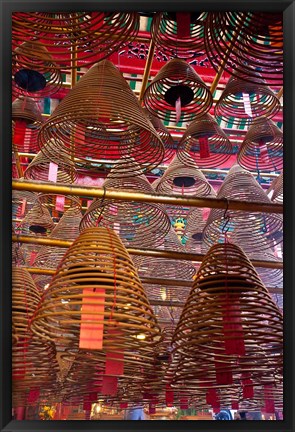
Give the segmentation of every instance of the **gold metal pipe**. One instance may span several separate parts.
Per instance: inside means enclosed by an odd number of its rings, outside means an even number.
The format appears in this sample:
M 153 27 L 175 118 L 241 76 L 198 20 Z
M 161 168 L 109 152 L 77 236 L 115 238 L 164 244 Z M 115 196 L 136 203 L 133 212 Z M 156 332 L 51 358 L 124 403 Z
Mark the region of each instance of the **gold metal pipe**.
M 159 258 L 163 258 L 181 260 L 191 261 L 196 262 L 201 262 L 205 255 L 203 254 L 190 253 L 165 250 L 147 249 L 131 248 L 127 248 L 127 250 L 131 255 L 142 256 L 147 256 Z M 73 242 L 64 240 L 39 237 L 34 237 L 22 235 L 12 234 L 12 241 L 20 243 L 33 244 L 56 247 L 67 248 L 71 246 Z M 256 267 L 266 268 L 270 268 L 283 269 L 283 262 L 271 261 L 255 260 L 251 260 L 252 264 Z
M 55 193 L 59 195 L 73 195 L 85 197 L 102 198 L 123 201 L 148 202 L 171 205 L 207 208 L 216 208 L 232 210 L 239 210 L 249 212 L 283 213 L 283 204 L 242 201 L 238 200 L 230 200 L 208 197 L 187 197 L 180 195 L 172 195 L 174 196 L 155 194 L 151 194 L 136 192 L 129 192 L 121 190 L 110 189 L 104 190 L 103 188 L 91 187 L 75 186 L 63 184 L 54 184 L 50 182 L 46 182 L 19 180 L 12 180 L 12 190 L 23 190 L 35 192 L 51 193 Z

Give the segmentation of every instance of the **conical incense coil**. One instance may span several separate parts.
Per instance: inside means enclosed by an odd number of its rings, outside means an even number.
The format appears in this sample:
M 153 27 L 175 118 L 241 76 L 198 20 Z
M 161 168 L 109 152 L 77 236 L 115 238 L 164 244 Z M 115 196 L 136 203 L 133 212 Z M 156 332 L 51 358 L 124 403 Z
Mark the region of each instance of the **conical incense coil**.
M 28 95 L 37 98 L 43 98 L 49 95 L 51 96 L 61 88 L 62 82 L 62 77 L 51 54 L 43 44 L 36 40 L 26 41 L 15 47 L 12 54 L 12 66 L 13 80 L 12 91 L 15 96 L 24 95 Z
M 191 167 L 195 163 L 200 167 L 213 168 L 222 164 L 228 160 L 233 153 L 233 147 L 227 136 L 212 116 L 207 113 L 190 123 L 183 135 L 179 143 L 177 150 L 178 157 L 181 162 Z
M 273 121 L 265 118 L 263 123 L 257 123 L 254 121 L 248 130 L 244 140 L 239 150 L 237 161 L 243 167 L 250 170 L 257 171 L 269 170 L 272 171 L 280 171 L 283 167 L 283 132 L 277 127 Z
M 164 120 L 169 113 L 170 121 L 174 122 L 183 121 L 190 121 L 194 118 L 200 117 L 211 108 L 213 101 L 210 91 L 202 80 L 197 74 L 191 65 L 179 58 L 175 58 L 166 63 L 160 70 L 147 88 L 144 94 L 144 105 L 152 114 Z
M 282 215 L 269 213 L 233 211 L 227 212 L 228 220 L 224 219 L 224 210 L 216 209 L 211 209 L 203 234 L 204 249 L 224 238 L 225 232 L 229 240 L 234 236 L 237 244 L 241 245 L 246 253 L 250 254 L 263 251 L 272 248 L 282 242 L 282 234 L 283 224 Z M 236 199 L 244 201 L 270 203 L 270 200 L 263 189 L 250 173 L 237 165 L 234 165 L 229 172 L 217 194 L 217 198 Z
M 206 196 L 210 194 L 211 189 L 210 185 L 202 172 L 199 170 L 197 165 L 192 161 L 189 165 L 181 161 L 177 155 L 173 158 L 162 177 L 158 180 L 156 187 L 156 192 L 163 194 L 176 194 L 188 196 Z
M 141 173 L 149 170 L 160 164 L 164 156 L 164 145 L 148 118 L 144 113 L 137 99 L 119 70 L 109 60 L 104 60 L 90 68 L 60 103 L 40 131 L 38 138 L 38 143 L 42 151 L 50 160 L 61 155 L 75 157 L 75 164 L 80 166 L 86 163 L 90 158 L 111 161 L 115 164 L 120 159 L 121 176 L 130 176 L 140 168 Z M 43 147 L 46 142 L 48 147 Z M 134 159 L 136 164 L 131 163 Z
M 21 97 L 14 100 L 12 104 L 12 119 L 14 123 L 13 126 L 13 144 L 15 145 L 19 152 L 35 153 L 38 151 L 37 140 L 37 135 L 43 121 L 40 108 L 35 100 L 31 98 L 27 97 Z
M 204 51 L 204 28 L 206 17 L 206 12 L 201 13 L 173 12 L 157 12 L 153 17 L 151 25 L 151 36 L 153 41 L 166 52 L 169 52 L 172 57 L 176 57 L 186 59 L 194 57 L 196 52 Z
M 215 385 L 231 385 L 236 375 L 251 372 L 250 378 L 257 379 L 262 376 L 267 369 L 270 375 L 276 370 L 278 364 L 282 362 L 283 350 L 283 328 L 282 315 L 274 303 L 249 260 L 240 247 L 229 243 L 213 245 L 203 260 L 173 337 L 174 351 L 184 356 L 181 358 L 182 364 L 178 371 L 177 380 L 193 378 L 203 381 L 206 387 L 210 383 L 208 379 L 209 373 L 215 374 Z
M 203 230 L 206 224 L 206 216 L 201 209 L 191 209 L 188 214 L 187 219 L 187 224 L 183 235 L 185 244 L 185 251 L 190 252 L 201 253 L 202 245 L 203 234 Z
M 128 42 L 129 43 L 135 38 L 139 29 L 139 21 L 140 17 L 137 12 L 80 12 L 70 13 L 64 12 L 60 13 L 40 12 L 14 12 L 12 19 L 12 35 L 13 43 L 17 44 L 27 39 L 36 38 L 40 39 L 44 45 L 54 57 L 58 58 L 60 66 L 59 67 L 63 69 L 70 69 L 93 64 L 98 58 L 102 59 L 117 51 Z M 77 64 L 71 64 L 71 52 L 73 45 L 77 54 Z
M 112 231 L 106 228 L 92 228 L 84 231 L 68 249 L 53 278 L 49 287 L 44 294 L 42 302 L 32 321 L 32 331 L 43 338 L 61 343 L 74 349 L 81 348 L 88 344 L 84 337 L 87 332 L 87 315 L 91 314 L 93 323 L 105 336 L 99 340 L 92 341 L 98 344 L 103 343 L 103 350 L 112 349 L 113 344 L 112 339 L 108 335 L 117 330 L 121 332 L 118 336 L 118 346 L 123 349 L 127 337 L 132 348 L 147 354 L 152 350 L 153 339 L 159 335 L 159 328 L 131 260 L 118 236 Z M 144 333 L 144 339 L 140 340 L 136 337 L 140 333 Z M 97 348 L 100 353 L 102 348 Z
M 205 23 L 204 40 L 208 57 L 213 67 L 218 71 L 221 67 L 230 74 L 238 77 L 243 74 L 245 80 L 252 82 L 257 81 L 257 72 L 271 85 L 278 86 L 283 85 L 283 44 L 282 13 L 248 12 L 208 12 Z
M 53 181 L 54 183 L 58 183 L 71 184 L 75 182 L 77 178 L 77 173 L 74 164 L 70 158 L 65 155 L 59 155 L 55 160 L 47 158 L 41 150 L 38 153 L 30 163 L 26 169 L 24 173 L 24 179 L 43 181 Z M 56 169 L 52 164 L 57 165 L 57 172 L 56 175 L 52 173 L 52 169 Z
M 268 87 L 263 79 L 258 77 L 255 83 L 244 81 L 244 75 L 238 77 L 231 77 L 227 83 L 218 101 L 215 106 L 215 116 L 218 121 L 232 121 L 233 126 L 238 126 L 242 120 L 244 125 L 249 125 L 255 120 L 256 124 L 265 122 L 265 118 L 273 118 L 281 109 L 280 101 L 272 90 Z
M 66 211 L 70 208 L 74 208 L 81 211 L 81 205 L 80 198 L 76 196 L 72 195 L 60 195 L 53 193 L 38 194 L 38 201 L 42 207 L 46 208 L 55 222 L 58 222 L 63 215 L 65 211 Z
M 136 202 L 115 201 L 107 199 L 97 199 L 92 202 L 83 217 L 80 226 L 81 231 L 88 227 L 97 225 L 111 228 L 117 232 L 125 245 L 136 245 L 139 247 L 144 247 L 161 242 L 170 229 L 170 221 L 166 213 L 164 208 L 161 204 Z M 124 177 L 120 178 L 116 175 L 121 171 L 115 169 L 110 172 L 103 185 L 106 190 L 111 189 L 116 189 L 134 192 L 142 192 L 151 194 L 155 194 L 155 191 L 144 175 L 133 177 Z
M 267 192 L 267 195 L 270 197 L 271 201 L 282 204 L 283 202 L 283 173 L 281 173 L 278 177 L 274 179 Z
M 174 141 L 171 135 L 160 119 L 152 114 L 146 109 L 144 107 L 144 112 L 148 117 L 159 136 L 164 146 L 165 150 L 165 155 L 163 160 L 162 163 L 170 161 L 170 160 L 174 153 L 174 145 L 175 147 Z

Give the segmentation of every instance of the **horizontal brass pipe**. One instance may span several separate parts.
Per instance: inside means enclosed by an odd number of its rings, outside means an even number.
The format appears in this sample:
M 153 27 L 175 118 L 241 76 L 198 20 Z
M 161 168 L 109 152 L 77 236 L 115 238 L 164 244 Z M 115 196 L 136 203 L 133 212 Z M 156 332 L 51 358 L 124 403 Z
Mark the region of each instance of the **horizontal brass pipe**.
M 12 190 L 23 190 L 35 192 L 50 193 L 80 196 L 86 196 L 96 198 L 101 198 L 105 195 L 105 199 L 110 199 L 122 201 L 130 201 L 158 203 L 181 206 L 215 208 L 233 210 L 239 210 L 249 212 L 283 213 L 283 205 L 281 204 L 254 202 L 235 200 L 230 200 L 208 197 L 190 197 L 179 195 L 172 195 L 174 196 L 155 194 L 151 194 L 136 192 L 129 192 L 121 190 L 111 189 L 107 189 L 104 194 L 104 188 L 93 187 L 75 186 L 63 184 L 54 184 L 50 182 L 46 182 L 19 180 L 12 180 Z
M 147 256 L 159 258 L 163 258 L 179 260 L 184 260 L 197 262 L 201 262 L 204 258 L 204 254 L 189 253 L 166 250 L 145 249 L 133 248 L 127 248 L 127 251 L 132 255 L 143 256 Z M 34 237 L 22 235 L 12 234 L 12 241 L 15 242 L 30 244 L 35 244 L 47 246 L 66 248 L 70 247 L 72 243 L 71 241 L 39 237 Z M 253 266 L 257 267 L 266 268 L 270 268 L 283 269 L 283 262 L 269 261 L 251 260 Z

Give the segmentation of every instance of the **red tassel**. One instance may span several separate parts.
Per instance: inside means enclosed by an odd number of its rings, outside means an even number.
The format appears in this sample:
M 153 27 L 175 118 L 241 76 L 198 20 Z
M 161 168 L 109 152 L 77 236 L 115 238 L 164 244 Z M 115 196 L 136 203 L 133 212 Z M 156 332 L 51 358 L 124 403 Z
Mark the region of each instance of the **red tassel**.
M 206 136 L 199 138 L 200 152 L 200 158 L 202 159 L 210 157 L 210 150 L 209 146 L 208 137 Z
M 177 37 L 180 38 L 186 38 L 190 37 L 191 14 L 186 12 L 176 12 L 177 30 Z
M 22 145 L 24 144 L 26 128 L 27 124 L 26 121 L 22 120 L 16 120 L 15 122 L 14 135 L 13 140 L 15 144 Z
M 230 354 L 245 355 L 245 349 L 243 328 L 241 322 L 241 313 L 239 305 L 236 300 L 238 300 L 236 296 L 231 296 L 226 292 L 227 300 L 227 304 L 223 306 L 223 327 L 225 339 L 225 350 L 226 354 Z M 231 338 L 227 339 L 228 335 Z

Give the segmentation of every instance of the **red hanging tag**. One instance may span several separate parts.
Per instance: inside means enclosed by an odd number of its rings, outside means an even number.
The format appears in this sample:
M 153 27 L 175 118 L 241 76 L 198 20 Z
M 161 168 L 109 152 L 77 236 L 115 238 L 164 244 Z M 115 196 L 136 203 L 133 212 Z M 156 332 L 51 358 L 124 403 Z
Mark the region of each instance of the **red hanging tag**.
M 206 402 L 207 404 L 212 406 L 212 407 L 220 405 L 219 404 L 219 399 L 217 394 L 216 389 L 212 388 L 208 390 L 206 394 Z
M 51 161 L 49 165 L 48 180 L 51 181 L 56 182 L 57 179 L 58 165 L 52 162 Z
M 83 410 L 87 411 L 91 411 L 91 405 L 92 405 L 90 401 L 86 400 L 88 401 L 84 401 L 83 404 Z
M 187 408 L 188 410 L 188 399 L 186 398 L 181 398 L 180 401 L 180 409 L 186 410 Z
M 40 395 L 40 389 L 38 388 L 39 389 L 35 388 L 37 389 L 30 389 L 30 391 L 27 398 L 27 401 L 30 405 L 31 404 L 35 403 L 38 399 Z
M 22 145 L 24 144 L 26 128 L 27 124 L 26 121 L 22 120 L 16 120 L 15 123 L 13 140 L 14 142 L 14 144 Z
M 200 153 L 200 158 L 202 159 L 210 157 L 210 152 L 208 138 L 209 137 L 205 136 L 203 137 L 199 137 Z
M 243 399 L 247 399 L 246 398 L 250 399 L 254 398 L 254 392 L 253 383 L 251 379 L 249 378 L 244 378 L 243 380 L 242 378 L 243 386 Z
M 104 376 L 102 382 L 102 386 L 101 393 L 105 395 L 114 395 L 117 393 L 118 383 L 118 378 L 116 377 Z
M 89 208 L 93 200 L 87 200 L 87 208 Z
M 175 103 L 176 117 L 176 123 L 178 123 L 180 119 L 181 115 L 181 99 L 179 96 Z
M 190 37 L 191 14 L 186 12 L 176 12 L 177 30 L 177 37 L 180 38 L 186 38 Z
M 26 208 L 27 201 L 26 197 L 25 199 L 23 199 L 22 203 L 20 216 L 22 216 L 20 217 L 24 216 Z
M 65 196 L 57 196 L 56 199 L 56 203 L 55 207 L 56 211 L 64 212 L 62 211 L 64 211 L 65 201 Z
M 121 402 L 120 405 L 120 409 L 127 409 L 128 407 L 128 403 L 126 402 Z
M 27 128 L 25 130 L 24 142 L 24 146 L 23 147 L 25 152 L 29 153 L 30 151 L 30 146 L 31 138 L 32 134 L 31 129 Z
M 107 352 L 106 355 L 105 371 L 105 375 L 115 375 L 119 376 L 124 374 L 124 355 L 123 353 L 115 352 Z
M 15 416 L 16 420 L 24 420 L 25 418 L 25 407 L 16 407 L 14 408 Z
M 239 410 L 239 403 L 235 401 L 232 401 L 231 405 L 233 410 Z
M 165 393 L 166 405 L 168 407 L 172 407 L 174 402 L 174 392 L 169 384 L 167 384 L 166 387 L 166 395 Z
M 149 414 L 155 414 L 156 412 L 156 407 L 154 402 L 150 402 L 149 405 Z
M 32 253 L 31 251 L 30 260 L 30 266 L 33 266 L 35 260 L 38 252 L 37 251 L 33 251 Z
M 238 298 L 227 293 L 227 304 L 222 306 L 223 312 L 223 327 L 225 339 L 225 350 L 226 354 L 230 354 L 245 355 L 245 351 L 244 336 L 243 329 L 241 321 L 241 313 L 240 308 L 238 303 Z M 231 337 L 228 340 L 227 337 Z
M 90 401 L 92 402 L 97 400 L 97 392 L 92 392 L 88 394 L 89 401 Z
M 232 384 L 233 382 L 232 372 L 230 366 L 224 362 L 216 361 L 216 357 L 215 360 L 215 365 L 216 379 L 216 383 L 219 385 L 228 384 Z
M 202 217 L 203 221 L 207 221 L 209 214 L 211 209 L 209 208 L 202 208 Z
M 95 292 L 92 288 L 85 288 L 83 291 L 82 299 L 81 318 L 79 348 L 90 349 L 96 349 L 101 350 L 103 345 L 103 341 L 104 317 L 105 289 L 101 288 L 95 288 Z M 95 294 L 95 297 L 89 297 L 89 294 Z
M 85 140 L 86 140 L 85 136 L 86 132 L 86 128 L 84 124 L 79 124 L 79 128 L 75 127 L 74 132 L 74 146 L 77 146 L 78 150 L 79 148 L 79 153 L 83 155 L 84 157 L 88 155 L 88 149 L 86 145 L 85 147 Z
M 267 413 L 271 413 L 271 414 L 275 412 L 275 409 L 273 395 L 273 385 L 271 384 L 267 384 L 265 385 L 264 386 L 264 396 L 265 404 L 264 411 Z
M 262 139 L 261 141 L 260 139 L 259 144 L 260 154 L 261 160 L 262 162 L 267 163 L 269 162 L 269 159 L 267 146 Z

